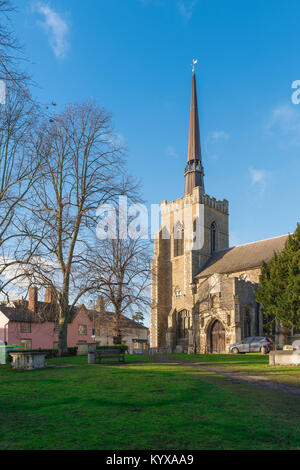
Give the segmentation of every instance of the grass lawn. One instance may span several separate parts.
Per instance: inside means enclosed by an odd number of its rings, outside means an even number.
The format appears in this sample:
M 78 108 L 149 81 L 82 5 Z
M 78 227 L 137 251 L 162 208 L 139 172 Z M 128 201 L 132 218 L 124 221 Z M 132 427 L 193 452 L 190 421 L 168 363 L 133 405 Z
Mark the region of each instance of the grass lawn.
M 288 385 L 300 387 L 300 367 L 284 367 L 280 366 L 272 367 L 269 366 L 269 357 L 270 356 L 252 353 L 250 354 L 240 354 L 236 355 L 232 354 L 225 354 L 221 355 L 217 354 L 190 355 L 184 354 L 174 354 L 169 356 L 173 359 L 178 359 L 187 363 L 191 362 L 196 364 L 200 364 L 206 367 L 212 367 L 229 371 L 239 372 L 243 374 L 259 376 L 263 376 L 272 381 Z
M 8 365 L 0 366 L 0 449 L 101 449 L 110 450 L 155 449 L 159 450 L 232 449 L 300 449 L 300 398 L 250 385 L 228 381 L 220 374 L 186 366 L 155 362 L 156 358 L 151 357 L 142 363 L 146 357 L 126 356 L 127 365 L 108 364 L 88 366 L 86 357 L 79 357 L 48 360 L 49 365 L 63 365 L 71 367 L 55 367 L 37 371 L 12 371 Z M 247 356 L 253 363 L 251 367 L 264 367 L 266 358 L 259 356 Z M 211 356 L 210 363 L 221 365 L 222 357 Z M 236 360 L 246 361 L 245 356 L 238 356 Z

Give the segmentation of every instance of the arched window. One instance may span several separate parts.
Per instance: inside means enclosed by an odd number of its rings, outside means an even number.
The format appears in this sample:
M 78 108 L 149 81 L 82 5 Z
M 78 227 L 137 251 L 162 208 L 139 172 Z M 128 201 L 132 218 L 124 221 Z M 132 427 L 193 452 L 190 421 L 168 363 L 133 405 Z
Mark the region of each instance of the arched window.
M 180 256 L 184 254 L 184 228 L 182 223 L 181 222 L 177 222 L 174 227 L 174 257 L 176 257 Z
M 217 227 L 215 222 L 214 221 L 211 225 L 211 253 L 214 253 L 217 249 Z
M 177 314 L 177 338 L 180 339 L 187 338 L 188 336 L 188 331 L 191 327 L 190 320 L 189 312 L 187 310 L 183 310 Z
M 247 337 L 251 336 L 251 320 L 250 311 L 249 307 L 246 307 L 245 310 L 244 327 L 244 337 Z

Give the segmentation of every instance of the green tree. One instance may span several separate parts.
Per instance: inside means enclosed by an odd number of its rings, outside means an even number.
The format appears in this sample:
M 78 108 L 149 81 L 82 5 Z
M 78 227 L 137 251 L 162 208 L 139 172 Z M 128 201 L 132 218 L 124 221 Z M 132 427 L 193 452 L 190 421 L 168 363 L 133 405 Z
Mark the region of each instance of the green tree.
M 137 322 L 143 324 L 144 320 L 144 314 L 141 312 L 136 312 L 132 315 L 132 319 Z
M 263 263 L 259 286 L 256 295 L 257 302 L 261 304 L 265 315 L 275 318 L 281 322 L 284 327 L 300 329 L 300 225 L 298 222 L 297 228 L 294 234 L 290 235 L 283 250 L 279 253 L 275 253 L 269 263 Z

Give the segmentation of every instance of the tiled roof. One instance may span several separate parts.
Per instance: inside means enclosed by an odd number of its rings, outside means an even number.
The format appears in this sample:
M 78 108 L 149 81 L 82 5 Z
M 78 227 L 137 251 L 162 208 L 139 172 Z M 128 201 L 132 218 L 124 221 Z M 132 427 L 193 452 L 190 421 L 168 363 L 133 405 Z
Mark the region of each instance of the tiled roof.
M 111 326 L 114 319 L 113 320 L 113 315 L 115 315 L 111 312 L 103 312 L 99 313 L 98 311 L 94 310 L 87 310 L 89 318 L 90 318 L 93 322 L 95 318 L 96 324 L 96 328 L 98 323 L 100 327 L 101 326 L 105 326 L 105 324 L 109 325 Z M 148 329 L 148 328 L 141 324 L 123 315 L 121 315 L 121 328 L 131 328 Z
M 51 322 L 55 323 L 58 318 L 58 305 L 44 302 L 38 302 L 38 309 L 36 313 L 28 309 L 28 301 L 16 301 L 14 302 L 15 307 L 9 307 L 4 304 L 0 305 L 0 310 L 10 321 L 19 322 L 27 322 L 36 323 Z M 102 326 L 106 324 L 111 325 L 113 321 L 113 314 L 110 312 L 100 313 L 95 310 L 87 310 L 84 305 L 79 305 L 74 308 L 71 318 L 69 321 L 72 322 L 75 316 L 80 310 L 84 309 L 92 322 L 95 319 L 97 323 Z M 121 314 L 121 328 L 134 328 L 147 329 L 145 326 Z
M 234 247 L 214 253 L 205 265 L 200 270 L 195 277 L 200 278 L 206 277 L 216 273 L 220 274 L 236 272 L 260 267 L 264 261 L 267 262 L 271 259 L 275 252 L 279 252 L 283 249 L 288 238 L 288 235 L 278 237 L 274 238 Z
M 38 302 L 37 314 L 34 312 L 28 309 L 28 301 L 21 300 L 23 301 L 14 301 L 15 308 L 4 304 L 0 305 L 0 310 L 10 321 L 21 322 L 41 323 L 46 322 L 51 322 L 55 323 L 58 318 L 58 305 L 45 302 Z M 70 320 L 72 321 L 76 312 L 75 309 Z

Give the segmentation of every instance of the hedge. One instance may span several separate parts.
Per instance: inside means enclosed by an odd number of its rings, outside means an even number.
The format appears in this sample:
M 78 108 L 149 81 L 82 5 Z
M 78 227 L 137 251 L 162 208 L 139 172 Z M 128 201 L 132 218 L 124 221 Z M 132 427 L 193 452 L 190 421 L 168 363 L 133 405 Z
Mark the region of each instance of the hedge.
M 28 352 L 34 352 L 34 353 L 38 352 L 45 353 L 46 355 L 46 359 L 49 359 L 58 357 L 58 350 L 56 349 L 31 349 L 33 350 L 28 350 Z M 69 347 L 68 350 L 69 351 L 65 354 L 64 355 L 65 357 L 70 356 L 76 356 L 77 354 L 77 347 Z M 8 353 L 9 355 L 9 350 Z
M 116 349 L 121 351 L 119 352 L 127 352 L 128 350 L 128 346 L 123 344 L 119 345 L 113 345 L 97 346 L 96 348 L 97 350 L 110 349 Z

